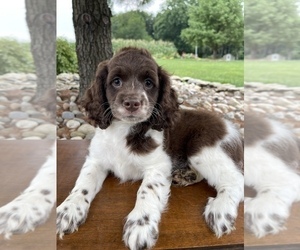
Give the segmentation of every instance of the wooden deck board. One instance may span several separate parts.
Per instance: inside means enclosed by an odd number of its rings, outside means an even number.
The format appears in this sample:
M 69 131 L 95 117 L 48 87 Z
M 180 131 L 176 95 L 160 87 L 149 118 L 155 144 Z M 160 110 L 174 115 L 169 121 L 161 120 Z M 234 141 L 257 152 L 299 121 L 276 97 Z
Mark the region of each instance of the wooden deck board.
M 214 236 L 207 226 L 202 215 L 208 197 L 216 194 L 215 190 L 208 186 L 206 181 L 198 184 L 184 188 L 172 187 L 171 194 L 167 211 L 163 213 L 160 225 L 160 236 L 154 249 L 205 249 L 218 247 L 235 248 L 243 247 L 243 239 L 244 235 L 243 224 L 243 205 L 240 206 L 239 215 L 236 226 L 237 230 L 232 233 L 219 239 Z M 122 232 L 124 219 L 134 206 L 137 191 L 141 182 L 129 183 L 125 183 L 121 184 L 115 177 L 109 176 L 105 181 L 101 190 L 92 203 L 86 223 L 80 227 L 78 232 L 70 235 L 66 235 L 63 240 L 58 240 L 57 249 L 95 249 L 97 246 L 100 249 L 126 249 L 122 241 Z M 85 141 L 76 142 L 72 141 L 58 141 L 58 195 L 57 200 L 59 205 L 64 200 L 72 189 L 86 156 L 89 142 Z

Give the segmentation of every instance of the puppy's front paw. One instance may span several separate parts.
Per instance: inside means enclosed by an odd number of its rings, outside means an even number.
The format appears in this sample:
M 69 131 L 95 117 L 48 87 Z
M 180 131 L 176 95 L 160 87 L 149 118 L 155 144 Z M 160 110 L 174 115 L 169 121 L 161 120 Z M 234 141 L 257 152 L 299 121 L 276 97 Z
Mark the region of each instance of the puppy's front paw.
M 273 197 L 263 196 L 265 197 L 245 198 L 245 208 L 244 215 L 245 225 L 246 229 L 252 233 L 259 238 L 264 236 L 268 234 L 275 234 L 285 229 L 284 224 L 289 215 L 289 209 L 287 205 L 280 200 Z
M 13 234 L 17 234 L 26 233 L 29 231 L 33 231 L 37 226 L 43 224 L 48 218 L 52 207 L 54 203 L 53 195 L 49 192 L 45 190 L 40 191 L 34 191 L 21 194 L 21 195 L 6 205 L 0 208 L 0 234 L 4 234 L 5 237 L 8 238 Z
M 85 201 L 83 197 L 74 197 L 66 199 L 58 208 L 57 206 L 57 220 L 56 218 L 57 235 L 58 233 L 61 239 L 64 234 L 69 234 L 75 232 L 73 231 L 77 231 L 79 226 L 85 222 L 87 215 L 89 207 L 87 200 L 86 199 Z
M 157 240 L 158 236 L 158 221 L 149 215 L 149 214 L 141 216 L 137 216 L 133 211 L 128 216 L 126 222 L 124 226 L 123 235 L 123 239 L 127 247 L 131 250 L 139 250 L 148 249 L 154 246 Z
M 224 233 L 228 234 L 235 230 L 234 224 L 237 216 L 237 208 L 235 204 L 227 197 L 219 197 L 215 198 L 209 198 L 204 214 L 206 222 L 211 229 L 216 235 L 217 237 L 221 237 Z

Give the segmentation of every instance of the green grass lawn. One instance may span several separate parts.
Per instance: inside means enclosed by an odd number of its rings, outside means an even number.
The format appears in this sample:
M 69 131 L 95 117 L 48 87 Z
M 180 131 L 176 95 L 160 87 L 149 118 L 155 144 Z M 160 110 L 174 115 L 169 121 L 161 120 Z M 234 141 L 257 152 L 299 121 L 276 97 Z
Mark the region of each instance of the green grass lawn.
M 230 62 L 222 61 L 206 60 L 184 59 L 156 59 L 157 63 L 161 66 L 171 74 L 176 75 L 182 77 L 189 77 L 203 80 L 212 82 L 229 83 L 238 86 L 243 86 L 244 78 L 244 66 L 243 61 L 228 61 Z
M 244 66 L 244 77 L 246 82 L 251 82 L 276 83 L 283 84 L 289 86 L 300 86 L 300 61 L 279 61 L 275 62 L 267 61 L 245 61 Z
M 187 76 L 190 77 L 207 81 L 233 84 L 237 86 L 243 86 L 243 81 L 250 82 L 277 83 L 289 86 L 300 86 L 300 61 L 281 61 L 277 62 L 263 61 L 231 61 L 229 62 L 223 61 L 184 59 L 156 59 L 157 63 L 165 69 L 171 74 L 183 77 Z

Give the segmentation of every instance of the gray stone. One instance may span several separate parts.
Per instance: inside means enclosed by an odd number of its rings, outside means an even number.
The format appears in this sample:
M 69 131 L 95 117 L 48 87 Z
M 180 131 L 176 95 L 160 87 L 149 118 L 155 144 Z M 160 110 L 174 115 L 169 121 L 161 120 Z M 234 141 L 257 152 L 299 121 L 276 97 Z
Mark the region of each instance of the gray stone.
M 79 127 L 80 126 L 80 122 L 75 120 L 68 120 L 66 124 L 66 126 L 70 129 L 75 129 Z
M 239 105 L 241 103 L 234 98 L 230 98 L 228 101 L 228 104 L 234 106 L 235 107 Z
M 27 132 L 23 132 L 22 135 L 23 138 L 30 137 L 34 137 L 45 138 L 46 135 L 43 133 L 35 131 L 25 131 Z
M 226 113 L 225 116 L 227 119 L 232 120 L 236 117 L 235 116 L 234 112 L 228 112 L 230 113 Z
M 77 131 L 74 131 L 70 133 L 71 138 L 75 137 L 79 137 L 84 138 L 85 136 L 85 134 L 81 132 Z
M 29 118 L 28 120 L 34 121 L 38 123 L 38 124 L 42 124 L 46 123 L 45 120 L 37 118 Z
M 73 113 L 69 111 L 64 111 L 62 114 L 62 118 L 65 119 L 73 119 L 75 117 L 74 113 Z
M 8 116 L 9 116 L 10 119 L 25 119 L 29 117 L 30 116 L 26 113 L 21 111 L 14 111 L 10 112 Z
M 32 106 L 33 105 L 27 102 L 22 102 L 21 105 L 21 111 L 25 111 L 25 112 L 30 110 L 34 110 L 36 109 Z
M 72 113 L 74 113 L 75 117 L 80 118 L 84 117 L 84 115 L 81 111 L 77 110 L 73 110 Z
M 8 102 L 8 101 L 7 97 L 3 96 L 0 96 L 0 102 Z
M 46 124 L 42 124 L 38 126 L 35 129 L 34 127 L 34 131 L 42 133 L 48 135 L 56 135 L 56 125 L 47 123 Z
M 68 110 L 70 106 L 70 104 L 68 103 L 63 103 L 62 107 L 63 107 L 64 110 Z
M 24 137 L 23 140 L 40 140 L 43 139 L 38 136 L 32 136 L 30 137 Z
M 62 123 L 64 121 L 62 117 L 56 117 L 56 121 L 59 123 Z
M 0 122 L 7 123 L 8 123 L 12 120 L 8 117 L 0 117 Z
M 227 113 L 228 111 L 228 106 L 225 104 L 219 103 L 218 102 L 217 107 L 223 111 L 223 113 Z
M 95 133 L 95 127 L 89 124 L 84 124 L 80 126 L 77 131 L 81 132 L 87 135 L 87 134 L 94 133 Z
M 15 126 L 21 129 L 31 129 L 37 126 L 38 124 L 37 122 L 29 120 L 21 120 L 17 121 L 15 125 L 17 125 Z
M 31 96 L 23 96 L 22 99 L 23 102 L 30 102 L 32 98 Z
M 71 96 L 70 99 L 70 100 L 73 104 L 76 100 L 76 96 Z
M 72 111 L 79 110 L 77 104 L 73 102 L 70 102 L 69 110 Z
M 79 136 L 75 136 L 77 137 L 72 137 L 71 140 L 82 140 L 83 138 Z
M 10 109 L 15 110 L 16 110 L 20 109 L 21 105 L 22 104 L 16 103 L 12 103 L 9 105 Z
M 94 137 L 95 133 L 88 133 L 85 137 L 85 139 L 90 140 Z
M 72 119 L 81 123 L 79 124 L 84 124 L 85 122 L 85 120 L 78 118 L 77 118 Z
M 44 116 L 41 112 L 34 110 L 29 110 L 25 112 L 30 116 L 30 117 L 35 118 L 43 117 Z

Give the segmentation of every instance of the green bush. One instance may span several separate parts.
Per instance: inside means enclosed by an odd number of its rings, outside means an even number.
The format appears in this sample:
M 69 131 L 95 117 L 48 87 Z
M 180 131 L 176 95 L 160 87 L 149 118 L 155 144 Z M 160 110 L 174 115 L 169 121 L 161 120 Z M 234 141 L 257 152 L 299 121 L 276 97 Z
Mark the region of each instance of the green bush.
M 34 72 L 34 65 L 32 56 L 30 50 L 30 45 L 29 43 L 19 42 L 17 40 L 9 38 L 0 38 L 0 74 L 10 73 L 14 72 L 15 73 L 22 72 L 27 73 L 31 72 L 30 73 Z
M 117 39 L 113 39 L 112 42 L 114 52 L 115 52 L 121 49 L 121 48 L 130 46 L 147 49 L 152 55 L 155 58 L 166 59 L 170 59 L 179 57 L 176 48 L 173 43 L 170 42 L 158 41 L 133 40 Z
M 56 44 L 56 68 L 57 74 L 64 73 L 78 73 L 78 65 L 76 53 L 75 48 L 75 44 L 74 42 L 70 42 L 66 39 L 61 37 L 57 39 Z

